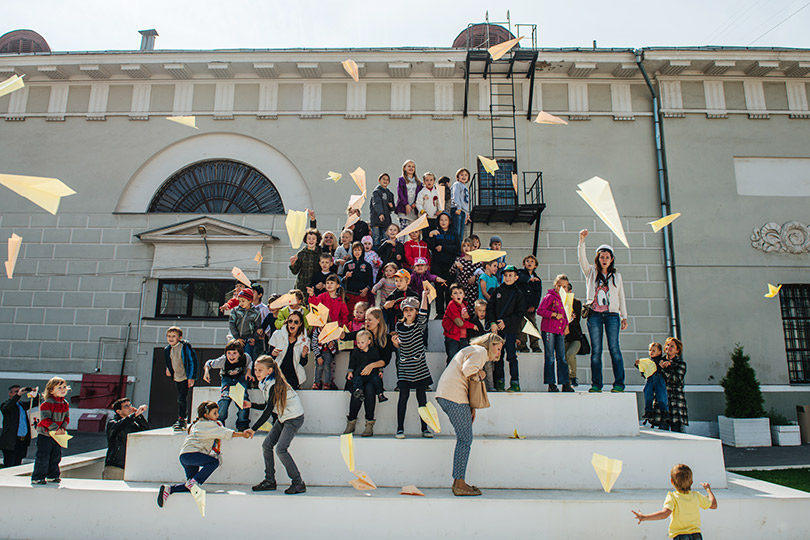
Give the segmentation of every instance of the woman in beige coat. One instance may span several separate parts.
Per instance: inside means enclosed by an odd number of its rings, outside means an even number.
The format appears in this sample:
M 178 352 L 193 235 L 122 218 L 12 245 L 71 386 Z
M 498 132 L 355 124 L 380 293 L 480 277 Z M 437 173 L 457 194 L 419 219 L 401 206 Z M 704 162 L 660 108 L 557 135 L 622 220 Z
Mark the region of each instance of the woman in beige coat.
M 496 334 L 489 333 L 472 340 L 471 344 L 458 352 L 450 362 L 439 380 L 436 392 L 436 400 L 449 418 L 454 428 L 457 440 L 454 455 L 452 492 L 458 496 L 467 496 L 482 495 L 477 487 L 469 485 L 464 481 L 473 437 L 472 424 L 475 419 L 475 410 L 469 404 L 469 388 L 470 380 L 485 380 L 484 364 L 488 361 L 499 361 L 504 339 Z

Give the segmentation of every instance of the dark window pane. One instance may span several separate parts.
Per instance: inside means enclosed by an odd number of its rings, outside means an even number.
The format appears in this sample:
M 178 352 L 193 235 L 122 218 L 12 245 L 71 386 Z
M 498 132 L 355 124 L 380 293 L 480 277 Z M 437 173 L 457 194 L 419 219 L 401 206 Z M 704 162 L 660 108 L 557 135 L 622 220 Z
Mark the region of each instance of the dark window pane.
M 191 317 L 215 317 L 219 315 L 219 307 L 224 301 L 224 293 L 222 285 L 218 282 L 198 282 L 194 284 Z
M 480 180 L 478 184 L 479 194 L 479 200 L 478 204 L 482 206 L 514 206 L 517 204 L 516 195 L 512 181 L 512 172 L 515 171 L 515 164 L 514 160 L 508 159 L 498 159 L 497 161 L 499 168 L 494 175 L 489 174 L 480 162 L 478 164 L 478 174 Z
M 216 280 L 189 280 L 185 281 L 174 280 L 159 282 L 158 306 L 156 312 L 156 317 L 191 318 L 228 318 L 220 312 L 219 307 L 225 300 L 228 292 L 233 286 L 232 281 Z
M 184 315 L 187 310 L 188 297 L 190 285 L 186 283 L 168 283 L 162 284 L 160 296 L 160 308 L 158 312 L 159 315 Z
M 791 383 L 810 383 L 810 285 L 804 284 L 783 284 L 779 294 L 781 306 L 789 379 Z

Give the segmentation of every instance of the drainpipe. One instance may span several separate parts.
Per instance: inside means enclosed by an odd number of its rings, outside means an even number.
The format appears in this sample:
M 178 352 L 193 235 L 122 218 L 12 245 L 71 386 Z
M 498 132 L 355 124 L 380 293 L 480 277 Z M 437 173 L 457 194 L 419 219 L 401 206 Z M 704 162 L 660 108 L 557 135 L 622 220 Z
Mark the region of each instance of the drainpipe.
M 671 214 L 669 185 L 665 149 L 661 104 L 643 64 L 643 49 L 637 49 L 635 53 L 635 60 L 645 81 L 652 98 L 653 104 L 654 133 L 658 171 L 658 177 L 661 211 L 661 217 Z M 680 333 L 678 292 L 672 232 L 672 227 L 664 227 L 664 255 L 669 305 L 670 332 L 672 336 L 681 339 Z

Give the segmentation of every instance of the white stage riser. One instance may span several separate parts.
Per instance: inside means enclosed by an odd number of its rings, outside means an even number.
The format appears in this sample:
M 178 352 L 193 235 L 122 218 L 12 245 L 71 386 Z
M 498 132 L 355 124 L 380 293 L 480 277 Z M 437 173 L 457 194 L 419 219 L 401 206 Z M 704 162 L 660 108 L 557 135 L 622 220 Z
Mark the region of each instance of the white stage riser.
M 521 435 L 547 437 L 578 436 L 602 437 L 607 436 L 631 437 L 639 434 L 636 394 L 545 393 L 490 393 L 491 408 L 478 410 L 474 427 L 477 434 L 488 435 L 512 435 L 516 428 Z M 310 391 L 299 391 L 305 412 L 305 421 L 301 433 L 340 434 L 345 428 L 350 396 L 344 391 Z M 377 405 L 375 411 L 375 434 L 392 435 L 396 432 L 396 413 L 398 393 L 388 392 L 389 401 Z M 419 434 L 420 430 L 415 392 L 411 392 L 406 417 L 406 434 Z M 220 394 L 219 387 L 196 387 L 193 394 L 193 411 L 202 400 L 218 401 Z M 434 394 L 430 393 L 427 398 L 438 408 L 443 433 L 454 434 L 450 420 L 439 407 Z M 235 428 L 237 408 L 231 403 L 226 423 L 227 427 Z M 364 411 L 361 407 L 356 434 L 361 433 L 365 420 Z M 264 399 L 260 391 L 250 390 L 250 397 L 259 401 Z M 251 410 L 251 421 L 258 419 L 261 411 Z
M 599 481 L 591 466 L 593 452 L 624 461 L 624 467 L 615 487 L 623 489 L 664 488 L 669 486 L 669 471 L 675 463 L 689 463 L 696 477 L 721 489 L 727 484 L 720 441 L 680 434 L 646 432 L 636 438 L 576 438 L 511 440 L 506 438 L 476 437 L 473 443 L 467 478 L 477 486 L 490 488 L 599 490 Z M 397 440 L 390 437 L 355 438 L 355 459 L 357 469 L 366 471 L 378 485 L 392 487 L 413 484 L 426 487 L 441 487 L 450 483 L 455 439 L 447 436 L 430 440 L 419 437 Z M 184 439 L 184 433 L 173 433 L 168 428 L 129 435 L 125 480 L 145 482 L 174 482 L 182 479 L 182 471 L 177 457 Z M 342 486 L 354 477 L 347 469 L 339 450 L 339 436 L 302 435 L 295 438 L 290 450 L 306 482 L 313 485 Z M 263 477 L 262 436 L 250 440 L 236 439 L 222 442 L 223 465 L 212 476 L 211 481 L 224 484 L 255 484 Z M 276 459 L 276 477 L 278 482 L 287 482 L 286 472 Z
M 253 494 L 240 487 L 208 486 L 206 516 L 202 519 L 190 495 L 173 495 L 162 510 L 155 505 L 157 486 L 119 482 L 66 480 L 61 487 L 33 488 L 22 478 L 0 484 L 5 516 L 15 516 L 3 522 L 3 537 L 8 539 L 123 540 L 198 538 L 230 538 L 238 528 L 280 538 L 303 538 L 356 539 L 362 530 L 386 531 L 379 536 L 392 539 L 409 539 L 414 537 L 488 539 L 501 537 L 506 529 L 510 538 L 552 538 L 556 540 L 597 538 L 609 531 L 609 538 L 666 538 L 667 520 L 637 525 L 629 510 L 634 509 L 650 512 L 660 509 L 666 492 L 653 490 L 575 493 L 567 492 L 485 491 L 481 498 L 454 498 L 447 489 L 426 491 L 426 497 L 398 496 L 398 490 L 382 489 L 365 494 L 346 488 L 311 488 L 305 495 L 287 496 L 280 492 Z M 805 540 L 810 532 L 805 516 L 810 503 L 808 494 L 751 480 L 752 489 L 718 490 L 719 510 L 702 512 L 702 529 L 707 538 L 726 540 L 777 538 L 781 540 Z

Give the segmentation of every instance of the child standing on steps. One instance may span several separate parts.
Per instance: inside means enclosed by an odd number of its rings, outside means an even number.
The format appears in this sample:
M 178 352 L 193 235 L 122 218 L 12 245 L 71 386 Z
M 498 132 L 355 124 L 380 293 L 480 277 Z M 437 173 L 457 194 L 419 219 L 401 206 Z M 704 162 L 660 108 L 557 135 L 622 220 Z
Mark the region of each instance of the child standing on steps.
M 362 238 L 362 242 L 364 250 L 364 260 L 370 264 L 372 269 L 372 282 L 376 284 L 379 269 L 381 268 L 383 263 L 381 258 L 373 248 L 373 241 L 371 236 L 366 236 Z
M 229 320 L 229 328 L 233 340 L 241 340 L 245 345 L 245 351 L 253 357 L 255 340 L 258 338 L 258 331 L 261 325 L 261 316 L 259 311 L 253 304 L 254 294 L 252 290 L 246 288 L 238 294 L 239 306 L 232 311 Z
M 300 290 L 305 291 L 317 270 L 321 251 L 320 247 L 321 235 L 317 229 L 311 228 L 306 230 L 304 237 L 305 246 L 296 254 L 289 258 L 289 268 L 292 274 L 297 276 L 295 288 Z
M 454 230 L 458 239 L 464 237 L 465 225 L 470 222 L 469 214 L 470 200 L 469 190 L 467 183 L 470 178 L 470 172 L 465 168 L 460 168 L 456 174 L 456 182 L 452 185 L 451 194 L 451 204 Z
M 716 498 L 708 482 L 700 485 L 706 490 L 708 497 L 691 490 L 693 479 L 692 470 L 686 464 L 678 464 L 671 469 L 671 483 L 676 491 L 667 493 L 663 509 L 655 513 L 645 514 L 636 511 L 632 511 L 639 524 L 644 521 L 662 520 L 671 517 L 668 533 L 669 538 L 676 540 L 702 540 L 700 509 L 717 509 L 718 505 Z
M 252 487 L 252 491 L 272 491 L 276 489 L 274 453 L 274 448 L 291 481 L 291 485 L 285 490 L 285 494 L 297 494 L 306 492 L 306 486 L 296 465 L 288 450 L 293 439 L 304 423 L 304 410 L 298 395 L 287 382 L 283 374 L 271 356 L 263 356 L 256 360 L 256 374 L 260 379 L 259 386 L 267 401 L 263 404 L 251 404 L 252 408 L 263 409 L 263 413 L 254 425 L 254 431 L 258 430 L 271 416 L 274 412 L 277 418 L 262 445 L 265 468 L 265 478 L 258 484 Z
M 221 439 L 226 439 L 234 437 L 252 438 L 254 431 L 249 429 L 242 432 L 235 432 L 225 427 L 218 420 L 218 404 L 212 401 L 204 401 L 198 406 L 196 419 L 189 427 L 179 458 L 187 478 L 186 482 L 173 485 L 160 485 L 157 501 L 158 506 L 162 508 L 171 494 L 181 492 L 189 492 L 195 484 L 201 486 L 220 465 Z
M 321 328 L 316 326 L 311 333 L 311 348 L 315 361 L 314 380 L 312 390 L 337 390 L 333 379 L 334 371 L 334 360 L 338 352 L 338 346 L 336 341 L 320 344 L 319 340 Z M 344 293 L 337 275 L 331 274 L 325 282 L 326 292 L 310 299 L 311 306 L 324 305 L 329 311 L 328 322 L 338 322 L 341 327 L 348 323 L 348 310 L 344 300 Z
M 417 196 L 416 203 L 417 214 L 420 216 L 425 213 L 428 223 L 428 230 L 434 230 L 437 226 L 437 219 L 440 212 L 439 194 L 435 185 L 436 181 L 435 175 L 431 172 L 426 172 L 422 178 L 422 189 Z
M 196 353 L 189 342 L 182 339 L 183 332 L 179 327 L 171 326 L 166 333 L 167 345 L 164 350 L 164 357 L 166 368 L 166 376 L 172 378 L 178 393 L 178 419 L 173 427 L 175 431 L 185 431 L 187 424 L 189 402 L 188 395 L 195 382 L 197 358 Z
M 559 274 L 554 281 L 554 288 L 549 290 L 540 303 L 536 313 L 542 317 L 541 324 L 541 333 L 545 352 L 544 383 L 548 385 L 548 392 L 558 392 L 557 379 L 561 383 L 563 392 L 575 392 L 569 383 L 569 372 L 565 354 L 564 336 L 568 331 L 568 320 L 559 290 L 568 286 L 568 277 L 564 274 Z M 555 375 L 555 355 L 556 357 L 556 378 Z
M 375 395 L 383 394 L 384 391 L 379 369 L 374 368 L 367 373 L 365 367 L 380 360 L 380 351 L 372 345 L 373 335 L 367 330 L 360 330 L 356 335 L 355 346 L 350 355 L 347 377 L 351 384 L 352 394 L 354 398 L 361 401 L 365 400 L 364 389 L 369 382 L 373 383 Z M 371 431 L 368 435 L 364 432 L 363 436 L 372 436 L 374 420 L 367 421 L 366 431 Z M 371 428 L 368 427 L 371 421 Z
M 645 411 L 643 417 L 644 423 L 648 423 L 652 424 L 654 417 L 653 402 L 656 401 L 661 411 L 661 424 L 657 427 L 666 428 L 668 421 L 668 399 L 666 383 L 660 364 L 663 360 L 663 350 L 662 345 L 658 342 L 651 342 L 648 348 L 650 359 L 655 366 L 655 370 L 647 376 L 643 392 L 645 404 Z M 634 364 L 637 368 L 640 362 L 636 360 Z
M 391 214 L 395 208 L 393 193 L 388 188 L 390 181 L 390 176 L 386 173 L 382 173 L 378 179 L 378 185 L 372 193 L 370 203 L 370 216 L 369 221 L 375 248 L 383 242 L 385 232 L 392 223 Z
M 404 439 L 404 421 L 411 388 L 416 391 L 417 401 L 420 407 L 425 406 L 427 402 L 426 389 L 433 383 L 426 360 L 426 347 L 424 337 L 428 319 L 428 291 L 424 290 L 421 295 L 421 303 L 415 298 L 409 297 L 404 299 L 401 304 L 403 318 L 396 326 L 396 332 L 392 338 L 394 345 L 399 351 L 397 369 L 399 396 L 397 412 L 397 426 L 396 439 Z M 432 435 L 424 421 L 420 417 L 422 436 L 430 439 Z
M 227 419 L 231 401 L 230 394 L 231 389 L 234 385 L 241 384 L 246 392 L 249 387 L 248 381 L 252 381 L 253 362 L 250 356 L 245 353 L 243 343 L 239 340 L 231 340 L 226 344 L 223 355 L 215 359 L 208 360 L 205 364 L 203 380 L 210 384 L 210 369 L 219 369 L 221 376 L 221 396 L 218 402 L 219 412 L 218 420 L 224 424 Z M 242 407 L 237 407 L 237 416 L 236 427 L 238 431 L 242 431 L 249 427 L 249 409 Z
M 61 447 L 50 434 L 65 435 L 69 421 L 69 405 L 65 397 L 70 388 L 65 380 L 59 377 L 53 377 L 48 382 L 43 393 L 44 400 L 39 408 L 41 417 L 37 427 L 37 445 L 36 456 L 31 481 L 31 485 L 44 485 L 49 481 L 57 484 L 61 482 L 59 465 L 62 457 Z
M 397 201 L 395 209 L 398 215 L 400 227 L 403 229 L 417 218 L 416 205 L 417 196 L 423 187 L 416 174 L 416 165 L 414 161 L 409 159 L 403 163 L 402 174 L 398 179 L 397 192 Z
M 487 316 L 491 333 L 497 333 L 503 337 L 505 341 L 501 356 L 505 355 L 509 365 L 511 383 L 508 392 L 520 392 L 518 361 L 516 347 L 517 334 L 521 330 L 525 311 L 525 299 L 516 284 L 517 278 L 517 269 L 512 265 L 504 267 L 503 276 L 503 283 L 493 290 L 487 306 Z M 505 385 L 505 376 L 503 362 L 497 362 L 494 367 L 496 391 L 504 391 Z

